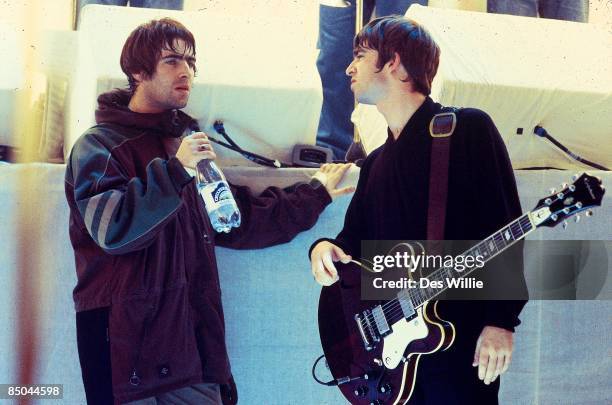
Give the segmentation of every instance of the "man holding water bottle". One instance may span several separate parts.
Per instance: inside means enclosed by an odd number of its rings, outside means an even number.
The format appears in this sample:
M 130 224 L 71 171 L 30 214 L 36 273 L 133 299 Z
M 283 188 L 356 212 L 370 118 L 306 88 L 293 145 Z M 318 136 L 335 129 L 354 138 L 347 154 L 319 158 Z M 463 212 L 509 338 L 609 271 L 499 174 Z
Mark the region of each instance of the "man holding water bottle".
M 129 90 L 116 89 L 99 96 L 96 123 L 76 143 L 69 158 L 65 181 L 66 194 L 70 209 L 70 235 L 75 254 L 78 281 L 73 293 L 76 308 L 77 339 L 83 379 L 88 403 L 193 403 L 204 404 L 235 403 L 237 399 L 229 364 L 224 335 L 224 320 L 214 248 L 215 244 L 236 248 L 259 248 L 289 241 L 298 233 L 312 227 L 333 196 L 353 191 L 335 188 L 349 165 L 326 165 L 317 180 L 294 185 L 290 189 L 268 188 L 259 196 L 253 196 L 247 187 L 230 187 L 241 215 L 241 225 L 228 233 L 214 233 L 193 179 L 184 168 L 194 168 L 203 159 L 215 160 L 215 153 L 206 135 L 198 130 L 196 122 L 180 110 L 187 104 L 195 71 L 195 43 L 193 35 L 181 24 L 169 18 L 143 24 L 134 30 L 125 43 L 121 57 L 121 66 L 129 80 Z

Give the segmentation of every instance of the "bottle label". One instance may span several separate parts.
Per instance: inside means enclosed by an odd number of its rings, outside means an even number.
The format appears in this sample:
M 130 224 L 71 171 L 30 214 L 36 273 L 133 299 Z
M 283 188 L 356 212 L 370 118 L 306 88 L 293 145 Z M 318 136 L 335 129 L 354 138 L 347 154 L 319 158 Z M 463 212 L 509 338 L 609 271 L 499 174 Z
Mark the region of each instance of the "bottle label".
M 200 193 L 205 203 L 208 210 L 211 211 L 215 210 L 221 206 L 225 200 L 230 200 L 233 198 L 230 189 L 228 185 L 225 181 L 220 181 L 212 183 L 206 185 L 200 189 Z

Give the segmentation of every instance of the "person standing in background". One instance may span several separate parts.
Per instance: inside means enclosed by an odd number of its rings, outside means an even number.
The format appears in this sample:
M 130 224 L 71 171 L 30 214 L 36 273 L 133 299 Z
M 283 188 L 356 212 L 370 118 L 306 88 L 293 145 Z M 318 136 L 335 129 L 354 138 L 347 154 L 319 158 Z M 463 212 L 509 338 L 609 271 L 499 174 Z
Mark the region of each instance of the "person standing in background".
M 570 21 L 581 22 L 588 22 L 589 4 L 588 0 L 488 0 L 487 5 L 487 10 L 489 13 L 510 14 L 520 16 L 525 16 L 547 18 Z
M 110 0 L 75 0 L 76 4 L 75 17 L 75 22 L 74 26 L 77 30 L 79 23 L 79 18 L 82 8 L 91 4 L 119 6 L 128 6 L 128 2 L 130 7 L 176 10 L 183 10 L 184 0 Z
M 353 125 L 350 118 L 354 107 L 354 98 L 349 85 L 349 79 L 345 74 L 346 66 L 352 61 L 352 41 L 355 33 L 356 11 L 356 0 L 348 1 L 341 0 L 320 2 L 318 47 L 320 51 L 317 61 L 317 67 L 322 80 L 323 92 L 323 101 L 317 136 L 317 143 L 322 146 L 329 147 L 333 151 L 335 159 L 342 160 L 353 140 Z M 376 6 L 376 16 L 383 16 L 395 14 L 404 15 L 409 6 L 413 4 L 427 5 L 427 0 L 388 0 L 384 1 L 364 0 L 363 13 L 364 23 L 370 19 Z

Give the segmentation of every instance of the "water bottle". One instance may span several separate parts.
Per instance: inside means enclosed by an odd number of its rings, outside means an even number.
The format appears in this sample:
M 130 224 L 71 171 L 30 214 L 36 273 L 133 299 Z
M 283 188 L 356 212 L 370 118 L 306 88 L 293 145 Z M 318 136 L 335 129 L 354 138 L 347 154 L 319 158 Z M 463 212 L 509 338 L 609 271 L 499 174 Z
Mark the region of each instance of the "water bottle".
M 241 220 L 240 212 L 231 192 L 230 188 L 221 170 L 217 167 L 215 163 L 207 159 L 203 159 L 197 164 L 196 171 L 197 188 L 205 203 L 205 206 L 213 228 L 217 232 L 223 232 L 228 233 L 232 227 L 239 227 Z

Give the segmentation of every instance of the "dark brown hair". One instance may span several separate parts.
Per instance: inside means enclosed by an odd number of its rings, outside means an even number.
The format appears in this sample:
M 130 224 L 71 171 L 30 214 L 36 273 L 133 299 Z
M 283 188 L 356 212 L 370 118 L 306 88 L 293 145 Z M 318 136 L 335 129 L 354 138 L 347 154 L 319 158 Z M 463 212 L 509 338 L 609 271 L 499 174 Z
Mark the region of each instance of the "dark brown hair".
M 431 84 L 438 68 L 439 63 L 440 49 L 426 30 L 414 21 L 398 15 L 393 15 L 372 20 L 357 34 L 354 40 L 354 49 L 364 48 L 376 50 L 379 54 L 377 64 L 379 72 L 385 64 L 394 58 L 395 53 L 397 52 L 404 67 L 409 75 L 408 81 L 412 82 L 413 90 L 428 96 L 431 92 Z
M 190 52 L 195 58 L 196 50 L 195 41 L 192 33 L 183 25 L 179 22 L 170 18 L 162 18 L 164 19 L 150 21 L 139 26 L 130 34 L 123 47 L 120 60 L 120 64 L 123 71 L 127 76 L 130 90 L 133 92 L 137 86 L 137 82 L 133 75 L 141 73 L 147 78 L 151 77 L 155 71 L 163 48 L 178 53 L 178 51 L 175 47 L 175 41 L 180 40 L 184 41 L 186 45 L 186 52 Z

